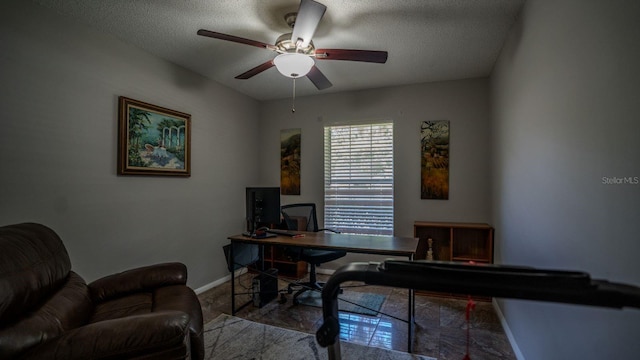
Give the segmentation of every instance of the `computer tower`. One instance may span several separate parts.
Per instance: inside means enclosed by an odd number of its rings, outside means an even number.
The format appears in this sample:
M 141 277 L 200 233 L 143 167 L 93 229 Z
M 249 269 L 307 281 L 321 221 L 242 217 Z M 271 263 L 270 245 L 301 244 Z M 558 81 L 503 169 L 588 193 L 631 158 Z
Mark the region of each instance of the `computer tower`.
M 260 308 L 262 307 L 277 297 L 278 291 L 278 270 L 274 268 L 271 268 L 254 277 L 252 284 L 253 292 L 253 305 Z

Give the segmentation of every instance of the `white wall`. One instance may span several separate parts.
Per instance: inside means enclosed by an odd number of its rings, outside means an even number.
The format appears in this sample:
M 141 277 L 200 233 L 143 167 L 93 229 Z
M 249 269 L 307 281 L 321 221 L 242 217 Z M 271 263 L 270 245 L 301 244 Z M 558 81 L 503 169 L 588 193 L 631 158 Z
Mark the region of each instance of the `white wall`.
M 257 176 L 255 162 L 258 110 L 256 101 L 179 67 L 159 59 L 114 38 L 102 35 L 36 5 L 21 1 L 3 1 L 0 7 L 0 164 L 0 225 L 31 221 L 49 225 L 62 237 L 70 254 L 74 270 L 90 281 L 100 276 L 137 266 L 166 261 L 182 261 L 188 266 L 191 286 L 196 288 L 228 274 L 221 248 L 229 234 L 241 232 L 244 225 L 244 187 Z M 192 115 L 192 176 L 188 178 L 144 177 L 124 177 L 116 175 L 117 131 L 117 98 L 121 95 L 188 113 Z
M 587 271 L 595 278 L 603 278 L 640 285 L 640 220 L 640 184 L 603 185 L 603 177 L 631 177 L 632 182 L 640 176 L 640 123 L 638 116 L 638 102 L 640 98 L 640 33 L 638 25 L 640 3 L 631 1 L 564 1 L 528 1 L 518 22 L 512 30 L 491 79 L 493 164 L 492 187 L 493 221 L 498 230 L 496 255 L 502 263 Z M 640 350 L 640 310 L 619 311 L 590 307 L 510 300 L 499 304 L 522 354 L 527 359 L 636 359 Z
M 394 231 L 397 236 L 413 236 L 413 223 L 418 220 L 431 221 L 487 222 L 490 216 L 489 175 L 489 118 L 488 79 L 472 79 L 466 80 L 424 84 L 297 98 L 295 103 L 296 113 L 291 113 L 291 99 L 261 103 L 260 132 L 262 136 L 260 160 L 260 172 L 263 184 L 278 186 L 280 179 L 279 133 L 282 129 L 301 128 L 302 133 L 301 166 L 301 196 L 282 196 L 282 204 L 298 202 L 316 202 L 319 206 L 319 223 L 323 218 L 323 128 L 328 125 L 370 121 L 388 120 L 394 122 L 394 158 L 395 184 L 394 193 L 395 220 Z M 420 200 L 420 128 L 422 120 L 449 120 L 451 129 L 450 192 L 450 200 Z M 346 260 L 353 261 L 363 258 L 351 256 Z

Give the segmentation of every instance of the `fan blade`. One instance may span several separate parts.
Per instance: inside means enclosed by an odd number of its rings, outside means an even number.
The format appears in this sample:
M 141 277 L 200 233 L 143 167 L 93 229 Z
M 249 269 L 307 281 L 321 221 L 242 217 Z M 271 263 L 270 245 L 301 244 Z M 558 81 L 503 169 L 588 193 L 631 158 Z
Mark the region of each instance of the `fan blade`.
M 296 45 L 299 39 L 301 39 L 301 43 L 297 45 L 303 48 L 308 46 L 315 32 L 318 25 L 326 10 L 326 6 L 315 1 L 311 0 L 301 0 L 300 6 L 296 18 L 295 24 L 293 29 L 291 41 Z
M 318 60 L 339 60 L 356 61 L 378 63 L 386 63 L 388 55 L 387 51 L 358 50 L 336 49 L 316 49 L 315 53 Z
M 332 86 L 332 84 L 318 68 L 314 65 L 311 69 L 309 73 L 306 75 L 316 87 L 319 90 L 323 90 Z
M 197 35 L 205 36 L 218 39 L 249 45 L 254 46 L 261 48 L 265 48 L 271 50 L 275 50 L 275 46 L 261 42 L 231 35 L 216 32 L 202 29 L 197 31 Z
M 239 79 L 248 79 L 274 66 L 273 60 L 270 60 L 249 70 L 244 73 L 239 75 L 234 78 Z

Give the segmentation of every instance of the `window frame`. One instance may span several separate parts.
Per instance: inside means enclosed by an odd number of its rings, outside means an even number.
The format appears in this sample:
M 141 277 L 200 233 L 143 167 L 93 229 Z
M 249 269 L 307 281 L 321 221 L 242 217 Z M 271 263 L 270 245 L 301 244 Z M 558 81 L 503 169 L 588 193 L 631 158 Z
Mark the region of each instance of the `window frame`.
M 325 227 L 351 234 L 380 235 L 394 235 L 394 121 L 386 120 L 377 122 L 366 122 L 343 124 L 333 124 L 324 126 L 323 140 L 324 166 L 324 223 Z M 337 140 L 344 142 L 334 146 Z

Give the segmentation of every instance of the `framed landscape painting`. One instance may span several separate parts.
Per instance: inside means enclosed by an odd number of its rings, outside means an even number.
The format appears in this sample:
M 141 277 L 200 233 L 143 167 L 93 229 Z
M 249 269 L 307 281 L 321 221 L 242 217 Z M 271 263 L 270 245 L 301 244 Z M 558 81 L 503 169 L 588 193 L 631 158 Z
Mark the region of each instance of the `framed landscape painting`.
M 190 176 L 190 123 L 191 115 L 120 96 L 119 101 L 118 170 L 118 175 L 133 175 Z
M 300 177 L 301 155 L 301 128 L 291 129 L 281 130 L 280 138 L 281 142 L 281 195 L 300 195 Z
M 445 120 L 439 121 L 423 121 L 421 128 L 421 199 L 432 199 L 447 200 L 449 197 L 449 121 Z

